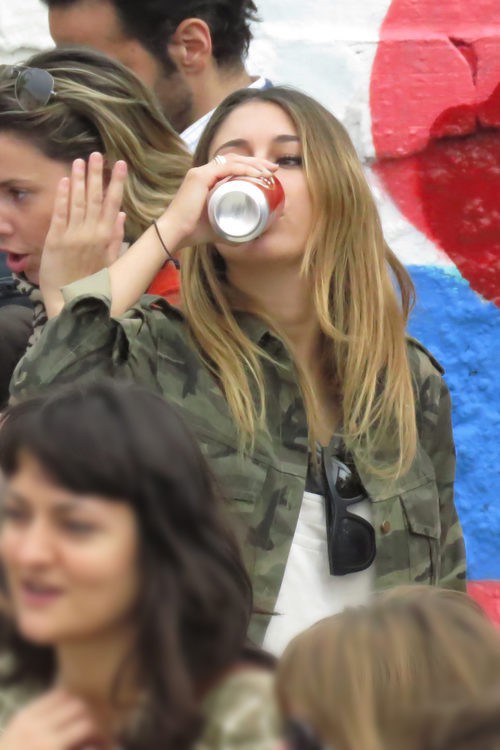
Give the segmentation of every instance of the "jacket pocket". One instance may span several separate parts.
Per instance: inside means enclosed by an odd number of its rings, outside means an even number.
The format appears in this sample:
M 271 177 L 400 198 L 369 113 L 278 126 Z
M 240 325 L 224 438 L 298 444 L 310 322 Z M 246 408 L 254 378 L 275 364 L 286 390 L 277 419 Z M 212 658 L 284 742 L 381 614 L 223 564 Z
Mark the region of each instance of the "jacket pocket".
M 377 552 L 375 563 L 377 576 L 376 587 L 380 589 L 406 583 L 421 583 L 436 584 L 439 579 L 440 541 L 440 524 L 439 501 L 436 483 L 430 478 L 411 488 L 399 488 L 399 493 L 387 498 L 373 499 L 373 520 L 377 541 Z
M 438 492 L 435 481 L 431 480 L 426 483 L 400 495 L 400 499 L 408 532 L 409 566 L 411 580 L 416 583 L 422 583 L 437 584 L 440 577 L 440 540 L 441 528 Z

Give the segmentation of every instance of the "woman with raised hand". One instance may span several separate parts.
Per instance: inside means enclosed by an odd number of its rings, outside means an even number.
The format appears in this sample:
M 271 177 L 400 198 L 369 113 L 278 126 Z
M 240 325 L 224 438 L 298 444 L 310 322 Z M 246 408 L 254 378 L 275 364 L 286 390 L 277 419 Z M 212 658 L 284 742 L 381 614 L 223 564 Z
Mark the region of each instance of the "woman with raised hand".
M 268 614 L 253 622 L 252 635 L 277 652 L 305 626 L 350 604 L 366 602 L 372 590 L 415 581 L 465 588 L 464 543 L 453 500 L 455 462 L 449 394 L 439 365 L 423 347 L 404 333 L 413 290 L 409 276 L 385 243 L 376 207 L 349 137 L 335 117 L 303 93 L 278 87 L 264 91 L 247 90 L 230 95 L 215 112 L 195 153 L 195 163 L 168 209 L 122 257 L 101 273 L 71 284 L 77 273 L 79 232 L 86 220 L 72 222 L 74 197 L 99 184 L 98 174 L 73 171 L 71 191 L 67 180 L 61 181 L 44 258 L 42 285 L 51 321 L 17 369 L 11 388 L 16 399 L 51 384 L 110 375 L 138 381 L 176 402 L 188 419 L 225 490 L 241 531 L 258 606 Z M 225 178 L 233 175 L 278 179 L 286 198 L 281 217 L 259 237 L 236 247 L 217 236 L 208 221 L 206 203 L 212 188 Z M 183 310 L 141 296 L 162 265 L 171 258 L 181 258 Z
M 252 609 L 251 585 L 223 507 L 220 492 L 194 438 L 177 412 L 158 395 L 133 385 L 102 383 L 71 387 L 17 405 L 5 414 L 0 432 L 0 466 L 7 479 L 0 532 L 0 564 L 3 605 L 0 622 L 0 750 L 73 750 L 86 747 L 95 750 L 152 750 L 158 748 L 210 750 L 273 750 L 279 730 L 274 704 L 272 676 L 263 654 L 247 645 L 247 628 Z
M 152 93 L 126 68 L 102 55 L 90 50 L 67 48 L 38 53 L 19 66 L 2 66 L 0 74 L 0 251 L 7 254 L 7 264 L 17 279 L 20 289 L 31 296 L 35 305 L 35 323 L 42 324 L 45 316 L 38 287 L 41 257 L 51 219 L 57 186 L 62 177 L 70 176 L 73 162 L 77 170 L 94 163 L 104 172 L 104 193 L 114 170 L 119 194 L 108 196 L 107 208 L 113 211 L 113 225 L 104 238 L 100 202 L 89 206 L 88 220 L 96 223 L 94 254 L 80 258 L 79 272 L 91 273 L 117 258 L 123 241 L 130 243 L 136 240 L 170 203 L 191 163 L 191 158 L 180 139 L 163 116 Z M 178 274 L 172 266 L 167 275 L 156 280 L 154 290 L 161 293 L 175 293 L 178 289 Z

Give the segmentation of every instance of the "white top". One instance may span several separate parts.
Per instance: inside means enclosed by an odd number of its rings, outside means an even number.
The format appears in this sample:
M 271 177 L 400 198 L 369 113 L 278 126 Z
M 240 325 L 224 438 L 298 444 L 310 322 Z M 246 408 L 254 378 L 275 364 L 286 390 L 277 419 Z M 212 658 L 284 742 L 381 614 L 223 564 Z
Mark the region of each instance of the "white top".
M 329 571 L 324 496 L 305 491 L 283 579 L 275 608 L 276 615 L 272 617 L 264 639 L 264 648 L 279 656 L 292 638 L 300 632 L 324 617 L 340 612 L 346 607 L 360 605 L 367 602 L 373 589 L 374 577 L 374 564 L 365 570 L 341 576 L 332 576 Z M 349 511 L 370 521 L 372 516 L 370 500 L 366 499 L 349 507 Z
M 213 109 L 200 118 L 183 131 L 180 135 L 186 144 L 189 150 L 193 153 L 196 148 L 199 140 L 206 126 L 214 111 Z M 264 77 L 259 77 L 247 87 L 250 88 L 264 88 L 267 82 Z

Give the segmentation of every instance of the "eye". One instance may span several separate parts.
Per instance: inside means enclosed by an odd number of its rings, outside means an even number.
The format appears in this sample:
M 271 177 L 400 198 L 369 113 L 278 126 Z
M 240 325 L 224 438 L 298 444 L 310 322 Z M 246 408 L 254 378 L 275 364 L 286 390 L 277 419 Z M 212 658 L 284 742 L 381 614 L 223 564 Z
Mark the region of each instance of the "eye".
M 12 506 L 4 506 L 1 511 L 1 519 L 2 523 L 18 524 L 17 525 L 27 522 L 29 518 L 29 514 L 26 510 Z
M 276 160 L 278 164 L 282 167 L 301 167 L 303 163 L 302 156 L 298 155 L 283 155 Z
M 95 526 L 87 522 L 80 521 L 74 520 L 67 520 L 62 522 L 63 530 L 71 535 L 78 536 L 83 536 L 91 534 L 95 530 Z
M 23 202 L 29 194 L 29 191 L 23 189 L 11 188 L 9 190 L 10 197 L 11 196 L 15 202 Z

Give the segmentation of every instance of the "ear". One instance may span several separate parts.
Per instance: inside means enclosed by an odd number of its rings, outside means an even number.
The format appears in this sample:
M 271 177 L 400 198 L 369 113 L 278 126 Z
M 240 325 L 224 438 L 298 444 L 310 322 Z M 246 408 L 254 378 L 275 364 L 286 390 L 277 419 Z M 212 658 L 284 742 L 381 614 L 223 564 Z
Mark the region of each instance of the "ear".
M 198 18 L 189 18 L 183 20 L 177 28 L 167 47 L 169 55 L 180 71 L 187 75 L 195 75 L 203 72 L 212 59 L 212 42 L 210 30 L 206 22 Z

